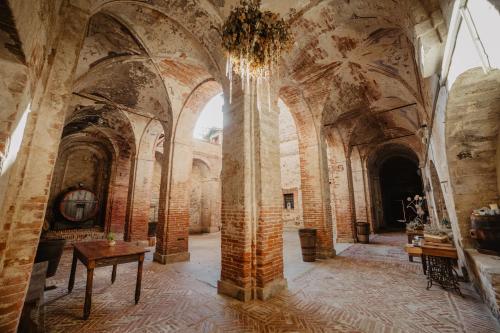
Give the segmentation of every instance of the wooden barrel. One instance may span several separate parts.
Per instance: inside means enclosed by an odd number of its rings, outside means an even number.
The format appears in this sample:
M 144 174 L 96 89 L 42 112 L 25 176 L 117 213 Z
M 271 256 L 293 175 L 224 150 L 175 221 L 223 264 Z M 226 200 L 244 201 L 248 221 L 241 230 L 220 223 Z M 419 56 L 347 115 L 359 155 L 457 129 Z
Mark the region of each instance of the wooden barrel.
M 477 242 L 480 250 L 487 250 L 496 252 L 500 252 L 500 215 L 488 216 L 481 216 L 473 214 L 471 216 L 471 228 L 470 232 L 471 238 L 475 239 Z
M 303 262 L 314 262 L 316 258 L 317 229 L 305 228 L 303 229 L 299 229 L 299 234 L 302 252 Z
M 357 236 L 358 242 L 366 244 L 370 243 L 369 242 L 369 229 L 370 231 L 369 223 L 365 222 L 356 222 L 356 226 Z
M 66 219 L 73 222 L 84 222 L 95 217 L 98 212 L 98 201 L 96 196 L 93 192 L 83 189 L 78 189 L 66 193 L 60 203 L 59 207 L 61 215 Z

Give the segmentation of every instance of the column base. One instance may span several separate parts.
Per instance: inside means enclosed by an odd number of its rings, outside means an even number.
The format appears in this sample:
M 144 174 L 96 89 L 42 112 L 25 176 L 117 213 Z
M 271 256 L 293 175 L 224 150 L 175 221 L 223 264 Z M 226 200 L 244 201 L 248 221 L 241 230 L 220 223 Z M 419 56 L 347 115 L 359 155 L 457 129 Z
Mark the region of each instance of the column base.
M 190 259 L 190 253 L 188 252 L 184 252 L 172 254 L 168 254 L 166 255 L 156 252 L 155 252 L 153 257 L 154 261 L 159 263 L 161 264 L 165 264 L 178 262 L 189 261 Z
M 336 257 L 336 250 L 334 249 L 330 249 L 332 250 L 317 250 L 316 253 L 316 258 L 319 259 L 328 259 Z
M 286 279 L 283 278 L 272 281 L 263 287 L 256 287 L 254 291 L 251 287 L 244 288 L 236 285 L 231 282 L 219 280 L 218 283 L 218 293 L 237 299 L 244 302 L 254 299 L 267 300 L 273 297 L 279 293 L 283 290 L 287 288 L 287 283 Z
M 244 302 L 252 300 L 252 288 L 250 287 L 244 288 L 236 285 L 231 282 L 227 281 L 219 280 L 217 284 L 217 293 L 228 296 L 239 300 Z
M 279 279 L 277 279 L 267 284 L 263 287 L 257 287 L 256 290 L 256 294 L 257 298 L 264 301 L 269 299 L 273 297 L 278 294 L 285 289 L 287 289 L 287 280 L 283 278 Z

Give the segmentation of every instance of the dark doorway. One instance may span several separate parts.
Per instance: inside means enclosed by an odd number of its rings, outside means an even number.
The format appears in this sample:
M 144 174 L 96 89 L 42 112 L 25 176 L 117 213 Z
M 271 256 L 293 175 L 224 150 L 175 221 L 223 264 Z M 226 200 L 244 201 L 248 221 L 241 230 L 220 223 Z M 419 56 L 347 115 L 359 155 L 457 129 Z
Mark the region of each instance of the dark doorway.
M 411 213 L 406 209 L 406 217 L 403 211 L 403 207 L 407 205 L 407 198 L 416 196 L 416 194 L 423 195 L 422 183 L 418 166 L 415 162 L 407 158 L 399 156 L 395 156 L 388 159 L 383 163 L 380 172 L 380 178 L 384 217 L 384 224 L 381 228 L 390 230 L 399 229 L 404 229 L 406 224 L 401 222 L 406 218 L 407 221 L 412 218 Z

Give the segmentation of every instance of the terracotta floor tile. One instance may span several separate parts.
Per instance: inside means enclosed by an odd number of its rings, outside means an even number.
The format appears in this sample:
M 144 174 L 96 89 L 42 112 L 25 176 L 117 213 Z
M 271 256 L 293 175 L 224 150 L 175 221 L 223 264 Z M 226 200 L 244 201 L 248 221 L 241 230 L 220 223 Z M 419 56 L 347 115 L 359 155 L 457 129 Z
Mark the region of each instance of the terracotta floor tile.
M 500 332 L 498 324 L 471 285 L 461 283 L 464 298 L 435 286 L 429 291 L 425 290 L 426 282 L 419 263 L 409 263 L 406 255 L 402 249 L 406 236 L 401 234 L 383 234 L 372 238 L 372 244 L 354 244 L 346 249 L 335 259 L 306 264 L 300 260 L 300 249 L 297 232 L 285 232 L 285 274 L 289 284 L 289 289 L 267 302 L 257 301 L 243 303 L 217 294 L 216 287 L 220 267 L 219 234 L 192 236 L 190 240 L 191 262 L 163 266 L 152 262 L 152 253 L 148 254 L 144 269 L 142 295 L 138 306 L 133 303 L 136 271 L 136 264 L 119 265 L 116 283 L 110 284 L 111 267 L 97 268 L 95 274 L 91 316 L 87 321 L 81 320 L 85 287 L 85 270 L 79 262 L 74 292 L 68 296 L 67 289 L 71 252 L 65 251 L 58 273 L 49 283 L 55 283 L 60 287 L 47 293 L 46 319 L 48 332 L 301 332 L 466 332 L 477 333 Z

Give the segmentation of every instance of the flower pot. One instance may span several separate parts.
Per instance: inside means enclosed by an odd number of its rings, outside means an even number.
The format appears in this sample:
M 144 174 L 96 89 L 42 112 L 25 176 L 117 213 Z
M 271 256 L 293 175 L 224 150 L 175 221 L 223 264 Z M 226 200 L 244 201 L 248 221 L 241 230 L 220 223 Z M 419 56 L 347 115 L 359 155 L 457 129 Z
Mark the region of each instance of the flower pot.
M 108 240 L 108 244 L 109 246 L 113 246 L 117 243 L 116 242 L 115 240 L 110 240 L 112 241 Z

